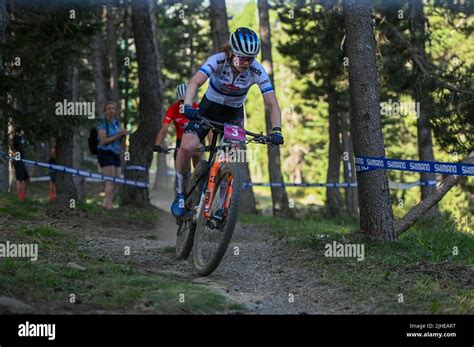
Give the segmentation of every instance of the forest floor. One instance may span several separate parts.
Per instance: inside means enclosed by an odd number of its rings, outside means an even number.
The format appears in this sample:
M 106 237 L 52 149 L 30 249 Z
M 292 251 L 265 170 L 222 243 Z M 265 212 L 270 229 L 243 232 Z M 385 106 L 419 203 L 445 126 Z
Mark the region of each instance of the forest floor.
M 365 240 L 357 233 L 355 221 L 348 218 L 289 220 L 260 216 L 241 216 L 225 257 L 215 272 L 207 277 L 199 277 L 193 269 L 192 260 L 180 261 L 175 259 L 174 249 L 176 226 L 174 218 L 167 212 L 172 198 L 171 190 L 163 188 L 152 192 L 152 202 L 156 207 L 144 209 L 126 208 L 104 211 L 94 202 L 80 204 L 66 215 L 58 215 L 39 199 L 20 203 L 12 196 L 0 198 L 0 242 L 39 244 L 38 260 L 0 258 L 0 313 L 108 314 L 113 313 L 178 314 L 299 314 L 454 313 L 469 314 L 474 312 L 474 273 L 472 259 L 474 235 L 445 226 L 436 228 L 423 226 L 410 232 L 398 241 L 390 244 Z M 364 244 L 365 248 L 364 260 L 325 257 L 325 246 L 333 242 Z M 452 247 L 457 247 L 459 255 L 451 255 Z M 44 190 L 38 189 L 33 195 L 44 194 Z

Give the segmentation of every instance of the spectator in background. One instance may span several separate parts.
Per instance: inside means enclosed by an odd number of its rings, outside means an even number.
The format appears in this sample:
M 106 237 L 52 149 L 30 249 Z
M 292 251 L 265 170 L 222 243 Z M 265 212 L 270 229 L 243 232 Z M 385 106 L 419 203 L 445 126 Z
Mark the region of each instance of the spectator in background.
M 18 128 L 15 133 L 12 139 L 12 147 L 14 152 L 13 155 L 15 159 L 13 163 L 15 169 L 16 183 L 16 187 L 19 201 L 24 201 L 26 197 L 26 193 L 30 178 L 24 162 L 21 160 L 24 159 L 24 149 L 25 141 L 24 134 L 22 129 Z
M 49 194 L 49 200 L 51 203 L 55 201 L 56 195 L 56 171 L 50 170 Z M 56 149 L 53 145 L 50 150 L 50 157 L 48 161 L 48 163 L 53 165 L 57 164 L 56 159 Z
M 127 129 L 121 129 L 119 120 L 116 117 L 116 107 L 114 101 L 107 101 L 105 108 L 105 119 L 97 126 L 99 141 L 97 153 L 98 161 L 104 175 L 120 177 L 121 162 L 120 157 L 123 139 L 127 134 Z M 104 201 L 102 206 L 107 209 L 113 209 L 114 188 L 115 188 L 114 182 L 106 181 L 105 184 L 105 194 Z

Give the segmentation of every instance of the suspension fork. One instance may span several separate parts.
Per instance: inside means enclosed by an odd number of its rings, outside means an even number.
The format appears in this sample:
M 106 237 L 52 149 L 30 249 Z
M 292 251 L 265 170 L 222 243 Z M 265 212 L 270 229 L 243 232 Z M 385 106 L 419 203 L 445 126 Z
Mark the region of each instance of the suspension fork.
M 210 170 L 205 196 L 204 215 L 205 218 L 210 218 L 211 216 L 210 214 L 212 201 L 214 200 L 217 188 L 217 180 L 222 164 L 226 162 L 225 160 L 219 160 L 214 162 Z M 225 191 L 225 198 L 223 206 L 224 210 L 228 209 L 230 205 L 231 199 L 233 192 L 233 188 L 232 184 L 233 182 L 233 178 L 230 174 L 227 179 Z
M 219 173 L 221 162 L 219 161 L 215 161 L 217 162 L 214 162 L 210 169 L 209 178 L 208 177 L 207 188 L 205 194 L 204 217 L 206 218 L 210 218 L 211 204 L 215 196 L 217 179 Z

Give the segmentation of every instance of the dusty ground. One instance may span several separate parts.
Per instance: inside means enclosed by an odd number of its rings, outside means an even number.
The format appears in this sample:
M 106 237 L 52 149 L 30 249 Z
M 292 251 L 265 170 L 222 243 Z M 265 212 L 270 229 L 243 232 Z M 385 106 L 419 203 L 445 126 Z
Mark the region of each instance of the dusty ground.
M 309 314 L 358 313 L 370 311 L 370 307 L 358 307 L 339 289 L 322 281 L 318 274 L 305 269 L 300 263 L 312 254 L 302 249 L 293 249 L 267 231 L 251 225 L 237 224 L 232 241 L 223 260 L 215 272 L 204 278 L 197 275 L 192 265 L 192 256 L 186 261 L 176 261 L 174 248 L 177 226 L 173 217 L 167 212 L 174 196 L 170 188 L 163 187 L 152 192 L 152 203 L 160 209 L 156 224 L 123 219 L 119 222 L 100 215 L 92 215 L 80 210 L 72 211 L 66 216 L 49 212 L 41 221 L 29 222 L 30 226 L 45 224 L 80 237 L 79 248 L 92 257 L 106 257 L 118 263 L 132 263 L 145 273 L 165 274 L 178 277 L 186 283 L 189 281 L 204 284 L 213 290 L 243 305 L 245 313 L 266 314 Z M 109 311 L 85 303 L 71 306 L 66 302 L 52 302 L 48 300 L 44 302 L 27 303 L 33 307 L 36 313 L 91 313 L 95 314 L 114 313 L 140 313 L 141 310 Z M 124 256 L 124 247 L 130 247 L 130 256 Z M 4 223 L 15 223 L 11 218 Z M 21 310 L 21 301 L 17 306 L 13 305 Z
M 306 255 L 304 250 L 290 248 L 264 230 L 260 230 L 238 223 L 226 255 L 216 271 L 208 277 L 202 278 L 195 273 L 192 264 L 192 259 L 185 261 L 176 261 L 174 254 L 175 237 L 177 227 L 174 218 L 168 213 L 163 211 L 155 228 L 151 230 L 143 230 L 135 226 L 100 227 L 84 232 L 84 240 L 80 248 L 97 254 L 105 255 L 117 261 L 130 261 L 150 272 L 171 272 L 176 275 L 200 283 L 204 283 L 247 307 L 250 313 L 265 314 L 307 314 L 360 313 L 370 308 L 364 307 L 356 307 L 353 303 L 349 304 L 342 291 L 321 281 L 317 275 L 302 268 L 299 263 Z M 152 193 L 152 202 L 160 208 L 168 210 L 172 197 L 172 192 L 165 187 Z M 130 247 L 131 253 L 130 257 L 124 258 L 123 253 L 126 246 Z M 81 230 L 85 230 L 83 224 Z

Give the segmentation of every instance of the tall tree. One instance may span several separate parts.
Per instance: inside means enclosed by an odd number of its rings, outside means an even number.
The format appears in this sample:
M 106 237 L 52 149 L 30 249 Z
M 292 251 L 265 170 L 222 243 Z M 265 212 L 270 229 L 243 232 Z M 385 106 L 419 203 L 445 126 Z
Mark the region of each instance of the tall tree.
M 151 1 L 132 0 L 132 29 L 135 43 L 138 66 L 139 90 L 139 99 L 140 97 L 138 128 L 130 137 L 130 165 L 141 165 L 149 168 L 153 157 L 152 147 L 161 123 L 163 114 L 162 83 L 159 62 L 159 55 L 153 35 L 152 21 L 150 14 Z M 130 186 L 123 186 L 121 201 L 122 205 L 146 205 L 150 203 L 149 194 L 149 189 L 140 189 Z M 143 181 L 148 181 L 148 174 L 142 171 L 125 171 L 125 178 Z
M 73 161 L 73 167 L 78 168 L 83 167 L 83 148 L 81 139 L 83 138 L 82 127 L 78 126 L 73 133 L 73 155 L 72 153 Z M 72 78 L 72 85 L 71 89 L 72 99 L 73 102 L 79 102 L 80 89 L 78 77 L 79 72 L 77 67 L 73 67 Z M 79 176 L 72 176 L 74 182 L 77 194 L 77 199 L 80 201 L 84 201 L 86 196 L 85 183 L 85 177 Z
M 124 67 L 124 72 L 125 76 L 124 81 L 124 102 L 123 121 L 124 127 L 128 126 L 129 122 L 129 84 L 130 70 L 130 66 L 129 61 Z M 130 32 L 129 15 L 130 7 L 127 0 L 127 2 L 125 5 L 124 12 L 124 16 L 123 20 L 124 30 L 125 52 L 126 58 L 130 59 L 129 42 Z
M 8 153 L 8 119 L 6 114 L 3 110 L 1 103 L 0 106 L 0 152 Z M 8 24 L 9 16 L 6 6 L 6 0 L 0 0 L 0 45 L 4 45 L 3 44 L 6 38 L 6 32 Z M 0 162 L 0 193 L 4 193 L 4 194 L 8 192 L 9 178 L 9 161 L 1 157 Z M 0 51 L 0 78 L 3 78 L 5 72 L 3 64 L 4 64 L 2 53 Z
M 213 52 L 218 52 L 224 43 L 228 42 L 229 36 L 229 31 L 228 27 L 226 5 L 225 0 L 210 0 L 210 13 L 213 48 Z
M 340 120 L 340 112 L 338 111 L 336 95 L 333 85 L 333 80 L 328 79 L 323 82 L 328 93 L 327 97 L 328 101 L 329 115 L 329 145 L 327 177 L 326 182 L 330 183 L 339 182 L 340 178 L 340 163 L 342 155 L 340 133 L 341 133 Z M 333 187 L 328 187 L 326 190 L 326 212 L 331 216 L 336 216 L 343 210 L 342 199 L 339 188 Z
M 341 127 L 342 137 L 343 159 L 344 182 L 354 183 L 356 182 L 355 175 L 355 169 L 354 156 L 350 132 L 349 112 L 341 112 Z M 345 191 L 345 196 L 346 212 L 351 215 L 357 215 L 358 209 L 357 192 L 355 188 L 348 187 Z
M 430 123 L 430 113 L 434 108 L 434 101 L 432 96 L 431 79 L 426 79 L 421 68 L 414 62 L 414 66 L 413 70 L 414 76 L 412 91 L 414 100 L 420 103 L 420 111 L 417 117 L 418 149 L 419 159 L 423 161 L 435 161 L 433 150 L 433 145 L 431 128 Z M 425 28 L 427 22 L 423 12 L 423 4 L 422 0 L 410 0 L 410 31 L 412 44 L 418 57 L 414 56 L 412 59 L 420 59 L 426 62 L 425 42 L 427 34 Z M 435 190 L 435 186 L 426 185 L 421 187 L 421 199 L 423 200 Z M 422 180 L 426 181 L 430 180 L 434 181 L 436 177 L 434 173 L 422 172 L 420 175 Z M 430 211 L 430 216 L 439 218 L 439 212 L 438 205 L 434 205 Z
M 262 47 L 262 63 L 266 70 L 273 86 L 275 87 L 273 75 L 273 62 L 271 48 L 272 48 L 271 39 L 271 32 L 269 20 L 269 8 L 267 0 L 258 0 L 259 25 L 259 29 Z M 273 207 L 273 214 L 276 216 L 287 217 L 291 215 L 291 211 L 289 207 L 288 195 L 284 186 L 280 187 L 272 186 L 271 188 Z M 270 182 L 283 182 L 284 180 L 281 170 L 280 148 L 276 146 L 267 146 L 268 154 L 268 161 Z M 272 132 L 271 116 L 269 110 L 265 107 L 265 120 L 267 134 Z
M 213 41 L 213 46 L 214 52 L 218 52 L 221 48 L 228 40 L 230 35 L 228 25 L 225 0 L 211 0 L 210 5 L 210 11 L 211 15 L 210 18 Z M 256 202 L 252 187 L 244 188 L 240 210 L 243 212 L 253 214 L 257 213 Z M 251 182 L 251 176 L 248 162 L 242 162 L 240 166 L 244 182 Z
M 99 117 L 103 117 L 105 105 L 107 97 L 107 90 L 106 83 L 104 75 L 104 55 L 103 57 L 104 46 L 102 38 L 100 33 L 92 39 L 91 46 L 91 56 L 92 62 L 94 83 L 96 99 L 96 110 Z
M 58 172 L 56 184 L 57 186 L 57 197 L 55 202 L 56 206 L 59 210 L 67 210 L 71 205 L 71 200 L 77 201 L 78 197 L 77 190 L 72 175 L 60 172 Z M 73 167 L 74 165 L 74 157 L 73 153 L 74 145 L 74 132 L 71 127 L 66 127 L 58 133 L 56 140 L 56 156 L 57 162 L 64 166 Z M 58 64 L 56 77 L 58 82 L 56 83 L 57 89 L 56 94 L 59 101 L 65 100 L 69 101 L 73 101 L 73 87 L 74 67 L 67 64 Z
M 384 142 L 381 127 L 381 120 L 376 66 L 375 59 L 375 40 L 372 28 L 372 5 L 370 0 L 344 0 L 344 11 L 346 34 L 346 47 L 349 60 L 349 77 L 351 100 L 351 130 L 353 137 L 354 152 L 356 156 L 362 156 L 385 157 Z M 371 237 L 386 240 L 391 240 L 395 238 L 393 214 L 389 191 L 388 181 L 384 170 L 372 170 L 358 175 L 357 178 L 360 209 L 360 229 Z

